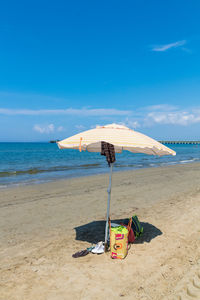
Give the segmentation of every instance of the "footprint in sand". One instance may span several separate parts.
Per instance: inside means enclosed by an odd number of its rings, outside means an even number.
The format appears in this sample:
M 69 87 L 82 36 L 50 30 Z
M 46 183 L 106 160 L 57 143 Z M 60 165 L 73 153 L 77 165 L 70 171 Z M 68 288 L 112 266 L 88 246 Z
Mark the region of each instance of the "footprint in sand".
M 191 280 L 191 282 L 187 284 L 184 288 L 184 292 L 179 293 L 174 299 L 179 300 L 199 299 L 200 299 L 200 272 L 198 272 Z

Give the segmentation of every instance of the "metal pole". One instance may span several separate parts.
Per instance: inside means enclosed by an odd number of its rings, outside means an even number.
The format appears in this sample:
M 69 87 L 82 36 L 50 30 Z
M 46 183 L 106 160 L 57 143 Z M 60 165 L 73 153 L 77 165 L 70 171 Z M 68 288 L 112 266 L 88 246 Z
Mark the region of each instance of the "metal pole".
M 105 229 L 105 251 L 107 250 L 107 246 L 108 234 L 108 222 L 110 211 L 110 201 L 111 193 L 112 179 L 112 175 L 113 163 L 110 164 L 110 169 L 109 184 L 107 192 L 108 192 L 107 210 L 106 226 Z

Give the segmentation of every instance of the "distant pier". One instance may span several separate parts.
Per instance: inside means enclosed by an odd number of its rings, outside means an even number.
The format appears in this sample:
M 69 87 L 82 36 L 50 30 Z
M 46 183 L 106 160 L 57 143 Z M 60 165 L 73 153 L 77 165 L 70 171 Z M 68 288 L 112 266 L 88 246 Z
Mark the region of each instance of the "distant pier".
M 165 144 L 191 144 L 195 145 L 200 144 L 200 141 L 160 141 L 160 143 Z
M 160 143 L 165 144 L 191 144 L 195 145 L 200 144 L 200 141 L 159 141 Z M 50 140 L 49 143 L 56 143 L 60 141 L 61 140 Z

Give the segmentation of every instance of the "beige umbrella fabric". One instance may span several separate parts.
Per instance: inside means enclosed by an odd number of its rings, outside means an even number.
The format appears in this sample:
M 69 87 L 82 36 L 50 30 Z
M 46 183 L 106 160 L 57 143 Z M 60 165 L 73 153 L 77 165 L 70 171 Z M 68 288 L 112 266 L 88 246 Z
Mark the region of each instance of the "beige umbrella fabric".
M 142 153 L 152 155 L 156 155 L 160 156 L 167 155 L 176 155 L 176 152 L 167 147 L 153 139 L 145 135 L 135 131 L 125 126 L 116 124 L 111 124 L 103 126 L 97 126 L 96 128 L 86 131 L 80 133 L 68 138 L 61 141 L 57 142 L 59 149 L 78 149 L 81 151 L 97 152 L 101 152 L 101 142 L 103 141 L 114 145 L 115 151 L 116 153 L 120 153 L 124 150 L 127 150 L 133 153 Z M 105 234 L 105 245 L 107 245 L 108 229 L 108 223 L 110 208 L 110 201 L 112 178 L 112 172 L 113 164 L 111 164 L 110 173 L 108 192 L 107 215 Z
M 82 132 L 73 136 L 63 140 L 57 143 L 60 149 L 73 149 L 86 150 L 90 152 L 101 152 L 101 141 L 103 141 L 114 145 L 116 153 L 121 153 L 123 149 L 135 153 L 143 153 L 151 155 L 160 155 L 158 156 L 167 155 L 176 155 L 175 151 L 172 150 L 162 144 L 147 136 L 131 129 L 125 126 L 116 124 L 111 124 L 104 126 L 98 126 L 94 129 Z

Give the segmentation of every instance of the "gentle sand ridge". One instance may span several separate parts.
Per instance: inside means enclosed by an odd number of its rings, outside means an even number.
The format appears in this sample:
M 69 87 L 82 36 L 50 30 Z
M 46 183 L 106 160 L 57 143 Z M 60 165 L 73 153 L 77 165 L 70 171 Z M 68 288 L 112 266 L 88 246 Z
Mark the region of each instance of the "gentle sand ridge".
M 80 178 L 37 185 L 5 189 L 0 191 L 0 300 L 22 300 L 109 299 L 133 299 L 137 300 L 162 299 L 200 299 L 200 163 L 192 164 L 114 173 L 111 207 L 111 220 L 117 220 L 137 214 L 144 226 L 145 232 L 142 239 L 131 246 L 127 257 L 124 261 L 110 259 L 109 253 L 97 256 L 90 254 L 85 257 L 73 259 L 72 254 L 87 247 L 92 243 L 103 239 L 106 211 L 108 174 Z

